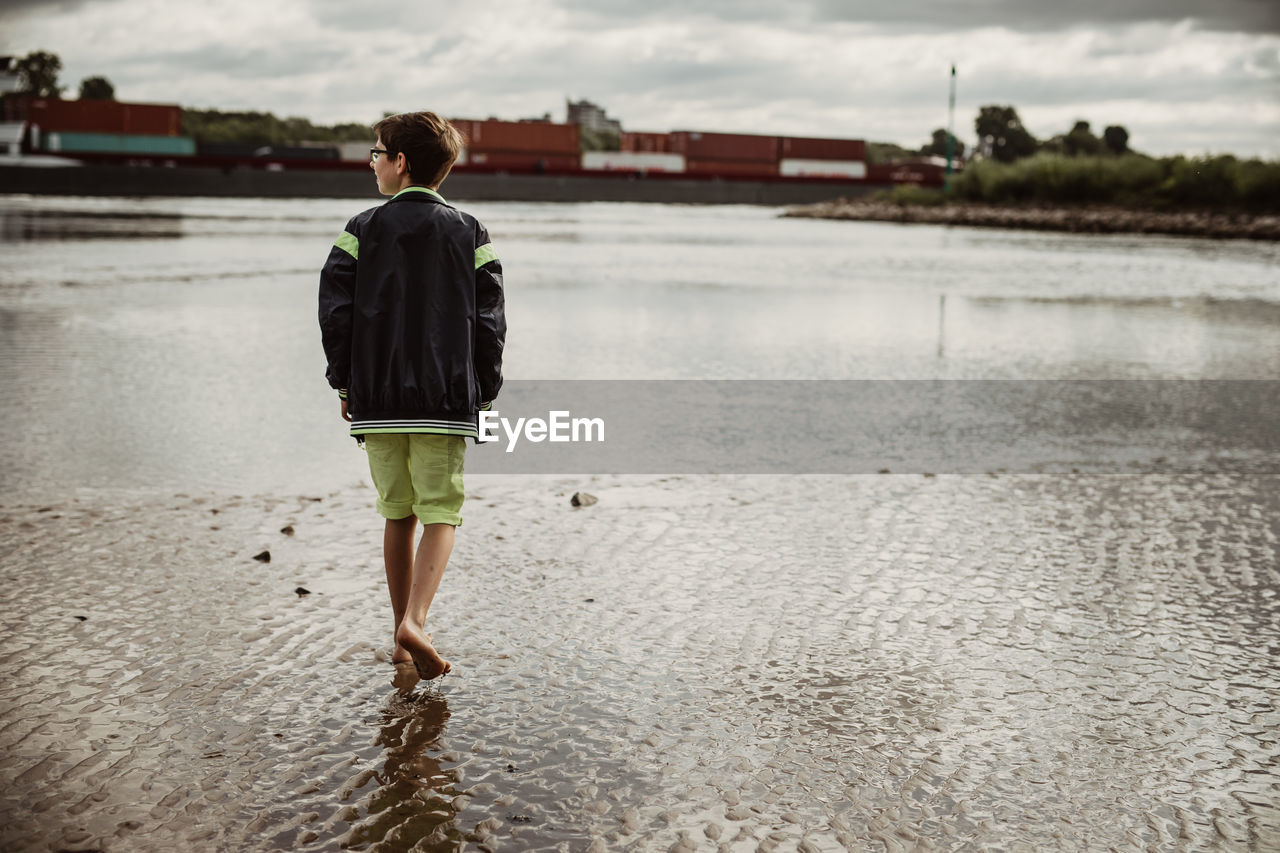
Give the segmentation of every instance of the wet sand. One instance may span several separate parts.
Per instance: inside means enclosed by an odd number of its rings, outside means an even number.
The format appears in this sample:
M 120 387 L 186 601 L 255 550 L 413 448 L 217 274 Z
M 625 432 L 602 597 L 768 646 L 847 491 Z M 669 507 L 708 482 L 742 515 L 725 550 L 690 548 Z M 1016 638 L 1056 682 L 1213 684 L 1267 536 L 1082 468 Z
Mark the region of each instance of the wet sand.
M 1276 849 L 1280 844 L 1280 723 L 1279 478 L 1272 476 L 892 476 L 840 477 L 473 477 L 457 548 L 428 623 L 455 672 L 406 696 L 391 686 L 390 621 L 369 489 L 278 498 L 86 493 L 77 500 L 0 506 L 0 569 L 4 640 L 0 693 L 4 850 L 542 850 Z M 574 510 L 568 497 L 583 488 L 600 503 Z

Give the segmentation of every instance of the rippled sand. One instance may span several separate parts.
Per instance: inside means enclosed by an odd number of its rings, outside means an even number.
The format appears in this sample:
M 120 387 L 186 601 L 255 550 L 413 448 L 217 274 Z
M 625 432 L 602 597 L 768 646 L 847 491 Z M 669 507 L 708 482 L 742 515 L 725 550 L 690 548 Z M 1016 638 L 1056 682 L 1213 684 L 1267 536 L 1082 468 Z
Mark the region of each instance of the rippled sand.
M 1033 477 L 729 477 L 568 479 L 472 477 L 465 524 L 428 625 L 455 671 L 437 685 L 398 694 L 386 653 L 391 627 L 380 559 L 380 526 L 367 489 L 292 498 L 116 498 L 0 507 L 3 640 L 0 735 L 4 850 L 661 849 L 1228 849 L 1280 848 L 1280 663 L 1280 477 L 1037 476 Z M 568 497 L 580 488 L 600 496 L 598 505 L 573 510 Z

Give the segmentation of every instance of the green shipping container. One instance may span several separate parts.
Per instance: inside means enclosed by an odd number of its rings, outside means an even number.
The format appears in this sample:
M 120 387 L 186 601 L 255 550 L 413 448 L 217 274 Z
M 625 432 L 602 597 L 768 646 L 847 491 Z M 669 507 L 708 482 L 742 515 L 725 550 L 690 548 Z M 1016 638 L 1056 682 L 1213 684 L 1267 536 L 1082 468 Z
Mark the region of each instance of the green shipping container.
M 49 132 L 44 135 L 45 150 L 51 152 L 74 153 L 102 153 L 156 155 L 195 155 L 194 139 L 185 137 L 76 132 Z

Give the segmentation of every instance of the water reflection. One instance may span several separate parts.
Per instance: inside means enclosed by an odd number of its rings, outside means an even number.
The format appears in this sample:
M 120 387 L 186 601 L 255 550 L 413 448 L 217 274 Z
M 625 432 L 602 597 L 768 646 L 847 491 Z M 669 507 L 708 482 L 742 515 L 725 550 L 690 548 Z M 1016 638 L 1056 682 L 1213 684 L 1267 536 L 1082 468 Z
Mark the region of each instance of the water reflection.
M 0 238 L 7 242 L 32 241 L 67 241 L 113 239 L 176 239 L 184 236 L 183 217 L 181 213 L 151 213 L 120 211 L 109 212 L 50 210 L 0 210 Z
M 455 849 L 463 840 L 455 821 L 457 798 L 463 794 L 459 772 L 445 767 L 442 761 L 442 740 L 450 714 L 446 697 L 435 691 L 421 691 L 411 695 L 398 692 L 383 710 L 381 730 L 375 744 L 383 749 L 383 765 L 372 777 L 379 786 L 363 796 L 357 806 L 360 815 L 340 841 L 343 848 L 373 845 L 383 851 Z

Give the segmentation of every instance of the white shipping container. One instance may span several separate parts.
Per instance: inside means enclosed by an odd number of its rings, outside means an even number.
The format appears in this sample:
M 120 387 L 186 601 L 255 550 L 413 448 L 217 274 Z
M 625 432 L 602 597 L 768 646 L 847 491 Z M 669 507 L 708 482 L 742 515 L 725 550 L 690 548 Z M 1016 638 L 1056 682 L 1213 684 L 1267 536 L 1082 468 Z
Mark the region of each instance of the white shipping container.
M 685 171 L 686 163 L 683 155 L 673 153 L 651 152 L 589 151 L 582 154 L 582 168 L 589 170 L 607 170 L 668 172 L 681 173 Z
M 14 156 L 21 154 L 21 144 L 26 126 L 25 122 L 8 122 L 0 124 L 0 153 Z
M 865 161 L 837 161 L 802 159 L 782 159 L 779 163 L 779 174 L 783 176 L 828 177 L 838 177 L 856 179 L 865 178 L 867 173 Z
M 373 146 L 373 141 L 367 142 L 343 142 L 337 144 L 340 160 L 356 162 L 370 160 L 370 150 Z M 464 146 L 455 165 L 467 163 L 467 152 Z
M 368 161 L 370 157 L 369 149 L 372 147 L 372 142 L 342 142 L 337 144 L 339 152 L 339 159 L 343 161 Z

